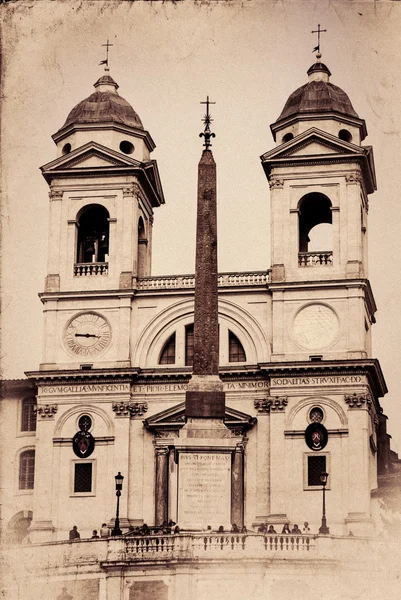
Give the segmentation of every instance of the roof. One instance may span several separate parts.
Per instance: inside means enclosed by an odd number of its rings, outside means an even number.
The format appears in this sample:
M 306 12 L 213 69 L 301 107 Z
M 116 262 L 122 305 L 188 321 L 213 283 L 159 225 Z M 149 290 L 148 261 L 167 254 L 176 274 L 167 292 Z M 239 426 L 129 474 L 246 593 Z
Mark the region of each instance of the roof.
M 350 101 L 346 93 L 340 88 L 328 82 L 322 81 L 310 81 L 293 92 L 289 97 L 277 121 L 279 121 L 290 116 L 301 113 L 335 112 L 349 116 L 359 118 Z
M 143 129 L 143 125 L 138 115 L 126 99 L 120 96 L 117 91 L 118 85 L 109 74 L 103 76 L 93 85 L 97 90 L 87 98 L 78 103 L 71 111 L 68 116 L 66 121 L 61 129 L 71 124 L 84 123 L 98 123 L 113 122 L 137 128 Z
M 334 112 L 351 117 L 360 118 L 354 109 L 348 96 L 341 88 L 332 84 L 329 80 L 331 73 L 325 64 L 321 63 L 320 59 L 321 55 L 317 54 L 317 61 L 308 70 L 309 82 L 295 90 L 289 97 L 279 117 L 276 122 L 298 114 Z

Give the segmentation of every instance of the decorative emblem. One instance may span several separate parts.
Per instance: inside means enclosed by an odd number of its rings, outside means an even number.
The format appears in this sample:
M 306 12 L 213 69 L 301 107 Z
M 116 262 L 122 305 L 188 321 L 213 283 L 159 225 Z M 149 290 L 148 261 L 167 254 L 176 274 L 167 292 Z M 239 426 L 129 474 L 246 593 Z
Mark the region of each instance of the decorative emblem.
M 317 451 L 321 450 L 327 445 L 328 439 L 328 434 L 327 429 L 320 423 L 314 422 L 309 425 L 305 431 L 305 439 L 306 443 L 311 450 Z
M 345 401 L 349 406 L 351 408 L 364 408 L 365 406 L 369 409 L 372 404 L 372 400 L 369 393 L 353 393 L 345 396 Z
M 255 408 L 261 413 L 279 412 L 283 412 L 288 403 L 287 397 L 281 396 L 283 397 L 275 396 L 268 396 L 270 397 L 255 400 L 254 403 Z
M 148 404 L 145 402 L 137 403 L 139 402 L 126 402 L 120 401 L 122 402 L 116 402 L 112 404 L 112 408 L 116 415 L 121 417 L 124 416 L 137 416 L 135 415 L 142 416 L 148 409 Z
M 58 407 L 57 405 L 46 405 L 42 406 L 38 406 L 34 407 L 34 412 L 43 419 L 49 418 L 50 419 L 54 418 L 54 415 L 57 413 Z
M 73 450 L 76 455 L 80 458 L 85 458 L 89 457 L 92 453 L 94 449 L 95 444 L 95 440 L 88 430 L 92 424 L 92 419 L 87 415 L 83 415 L 79 420 L 79 426 L 81 429 L 75 435 L 73 439 Z
M 281 189 L 284 187 L 284 180 L 280 179 L 272 178 L 269 181 L 269 188 L 272 189 L 276 189 L 274 188 Z

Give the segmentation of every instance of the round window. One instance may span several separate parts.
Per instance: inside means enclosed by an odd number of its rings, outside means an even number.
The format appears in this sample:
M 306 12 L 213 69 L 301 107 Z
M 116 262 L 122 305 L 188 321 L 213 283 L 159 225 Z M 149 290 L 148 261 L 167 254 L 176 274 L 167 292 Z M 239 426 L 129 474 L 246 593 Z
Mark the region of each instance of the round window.
M 78 424 L 80 431 L 89 431 L 89 430 L 92 426 L 92 420 L 90 416 L 88 415 L 82 415 L 79 419 Z
M 67 143 L 63 146 L 62 151 L 63 155 L 70 153 L 72 148 L 70 143 Z
M 122 152 L 126 154 L 132 154 L 134 151 L 134 145 L 130 142 L 126 140 L 124 140 L 120 143 L 119 147 L 121 151 Z
M 313 407 L 315 408 L 312 408 L 309 414 L 309 418 L 310 422 L 321 423 L 323 420 L 324 415 L 322 409 L 318 407 Z

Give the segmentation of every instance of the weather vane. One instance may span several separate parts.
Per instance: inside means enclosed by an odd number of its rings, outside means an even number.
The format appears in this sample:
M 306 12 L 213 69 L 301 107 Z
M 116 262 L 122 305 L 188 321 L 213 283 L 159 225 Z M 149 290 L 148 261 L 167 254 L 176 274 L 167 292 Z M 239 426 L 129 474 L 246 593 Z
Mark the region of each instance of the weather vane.
M 204 132 L 200 133 L 198 137 L 204 137 L 205 139 L 204 147 L 207 149 L 211 146 L 210 138 L 214 138 L 215 134 L 210 132 L 210 125 L 213 121 L 209 112 L 209 104 L 215 104 L 215 102 L 209 101 L 209 96 L 207 96 L 206 102 L 199 102 L 202 104 L 206 104 L 206 114 L 202 120 L 205 125 Z
M 107 39 L 107 43 L 106 44 L 102 44 L 103 47 L 106 47 L 106 59 L 100 62 L 99 64 L 102 65 L 106 65 L 105 69 L 108 69 L 109 65 L 108 63 L 108 59 L 109 47 L 111 47 L 114 45 L 109 43 L 109 39 Z
M 316 51 L 320 53 L 320 34 L 323 32 L 327 32 L 327 30 L 325 28 L 324 30 L 320 29 L 320 24 L 318 24 L 318 28 L 317 30 L 313 30 L 312 33 L 317 33 L 318 35 L 318 45 L 311 51 L 314 52 Z

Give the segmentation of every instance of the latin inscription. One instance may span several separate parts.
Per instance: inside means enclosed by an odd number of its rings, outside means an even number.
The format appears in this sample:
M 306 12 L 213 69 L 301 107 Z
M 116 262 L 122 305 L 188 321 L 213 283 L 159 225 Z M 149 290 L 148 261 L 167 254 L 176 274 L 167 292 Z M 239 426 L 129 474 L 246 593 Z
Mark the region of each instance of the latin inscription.
M 186 391 L 189 386 L 185 383 L 180 384 L 159 384 L 139 385 L 135 385 L 133 389 L 135 393 L 164 393 L 182 391 Z M 269 383 L 266 381 L 251 381 L 247 382 L 224 382 L 224 391 L 235 390 L 252 390 L 269 389 Z
M 87 394 L 99 392 L 103 393 L 112 392 L 130 392 L 130 384 L 98 384 L 76 385 L 54 386 L 39 386 L 39 394 L 43 395 L 60 394 L 73 394 L 77 393 L 82 394 Z
M 178 520 L 180 526 L 191 528 L 198 528 L 210 525 L 214 528 L 220 525 L 227 526 L 230 522 L 231 492 L 231 453 L 194 453 L 179 453 L 179 467 Z
M 345 384 L 356 384 L 364 382 L 362 376 L 354 375 L 356 376 L 333 376 L 288 378 L 271 378 L 271 386 L 283 386 L 322 385 Z

